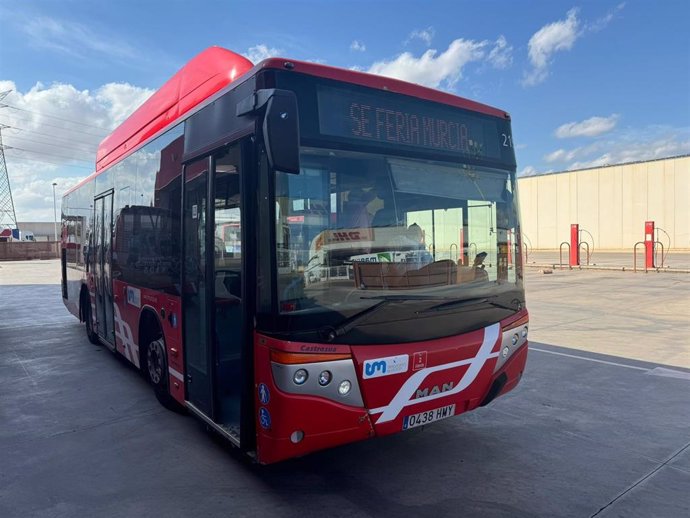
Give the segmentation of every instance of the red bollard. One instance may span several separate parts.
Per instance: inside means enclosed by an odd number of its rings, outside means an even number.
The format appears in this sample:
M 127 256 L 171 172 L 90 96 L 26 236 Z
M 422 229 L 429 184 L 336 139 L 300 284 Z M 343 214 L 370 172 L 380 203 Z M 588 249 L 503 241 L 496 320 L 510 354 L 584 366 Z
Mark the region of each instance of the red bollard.
M 571 224 L 570 249 L 569 266 L 580 266 L 579 253 L 579 224 Z
M 655 268 L 654 259 L 655 230 L 655 225 L 654 221 L 645 221 L 645 237 L 644 241 L 645 247 L 645 265 L 647 269 L 651 268 Z

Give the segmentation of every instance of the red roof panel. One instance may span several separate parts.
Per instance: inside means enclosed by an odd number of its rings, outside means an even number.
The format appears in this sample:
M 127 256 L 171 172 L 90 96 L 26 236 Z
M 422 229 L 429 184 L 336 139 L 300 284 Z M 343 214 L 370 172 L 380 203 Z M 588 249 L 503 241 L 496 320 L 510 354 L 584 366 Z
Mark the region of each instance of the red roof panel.
M 252 68 L 252 63 L 241 55 L 219 47 L 210 47 L 199 54 L 185 65 L 117 128 L 100 143 L 97 154 L 96 171 L 100 171 L 126 154 L 138 145 L 191 110 L 210 96 L 223 88 Z

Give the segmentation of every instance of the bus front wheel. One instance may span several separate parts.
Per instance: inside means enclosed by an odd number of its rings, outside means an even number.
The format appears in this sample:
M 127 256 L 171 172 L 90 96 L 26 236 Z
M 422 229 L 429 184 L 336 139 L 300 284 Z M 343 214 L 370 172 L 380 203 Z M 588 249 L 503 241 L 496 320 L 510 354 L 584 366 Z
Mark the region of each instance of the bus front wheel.
M 149 342 L 145 354 L 145 373 L 154 390 L 157 400 L 167 409 L 177 412 L 183 412 L 184 408 L 170 394 L 168 383 L 168 371 L 166 350 L 163 337 L 160 337 Z

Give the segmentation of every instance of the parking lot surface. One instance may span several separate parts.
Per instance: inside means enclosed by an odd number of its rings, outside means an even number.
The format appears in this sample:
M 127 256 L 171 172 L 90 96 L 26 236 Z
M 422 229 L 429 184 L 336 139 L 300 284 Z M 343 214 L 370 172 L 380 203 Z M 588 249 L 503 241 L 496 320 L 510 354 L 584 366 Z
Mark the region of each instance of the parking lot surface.
M 623 272 L 565 271 L 547 275 L 527 270 L 527 295 L 531 318 L 531 350 L 524 378 L 516 390 L 484 408 L 419 430 L 345 446 L 268 467 L 252 466 L 190 417 L 171 413 L 159 406 L 151 390 L 135 370 L 103 348 L 89 344 L 82 325 L 64 309 L 60 296 L 58 261 L 0 264 L 0 517 L 257 516 L 367 516 L 400 517 L 488 516 L 681 517 L 690 513 L 690 275 L 668 274 L 636 278 Z

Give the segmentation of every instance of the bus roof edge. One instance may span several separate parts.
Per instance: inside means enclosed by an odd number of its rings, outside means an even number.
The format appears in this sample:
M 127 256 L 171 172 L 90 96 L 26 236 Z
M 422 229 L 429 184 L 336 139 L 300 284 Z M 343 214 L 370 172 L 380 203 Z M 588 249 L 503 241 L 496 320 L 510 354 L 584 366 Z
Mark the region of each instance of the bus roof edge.
M 253 64 L 243 56 L 220 47 L 209 47 L 190 60 L 109 135 L 98 146 L 95 172 L 99 172 L 132 150 L 139 144 L 182 116 L 216 92 L 233 82 L 252 68 Z

